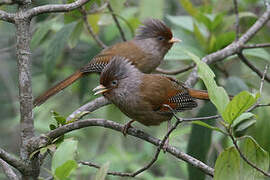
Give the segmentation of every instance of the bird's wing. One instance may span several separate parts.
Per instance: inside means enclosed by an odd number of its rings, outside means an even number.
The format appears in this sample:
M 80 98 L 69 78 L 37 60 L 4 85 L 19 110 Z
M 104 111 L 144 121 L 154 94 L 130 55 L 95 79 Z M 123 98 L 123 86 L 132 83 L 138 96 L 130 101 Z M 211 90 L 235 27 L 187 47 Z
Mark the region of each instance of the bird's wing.
M 197 104 L 195 100 L 191 97 L 187 88 L 181 83 L 174 79 L 173 78 L 160 75 L 145 75 L 146 81 L 144 81 L 149 83 L 147 85 L 146 82 L 143 88 L 145 88 L 144 92 L 148 92 L 149 94 L 144 94 L 144 99 L 151 104 L 152 108 L 154 111 L 158 111 L 162 113 L 171 113 L 171 109 L 163 105 L 167 105 L 171 107 L 174 111 L 178 112 L 191 109 L 197 106 Z
M 95 72 L 100 73 L 103 69 L 109 62 L 113 56 L 119 56 L 124 57 L 130 60 L 136 67 L 140 67 L 140 63 L 143 58 L 143 54 L 141 50 L 132 42 L 134 41 L 126 41 L 128 42 L 124 42 L 118 43 L 112 46 L 107 48 L 102 51 L 97 55 L 87 64 L 80 69 L 80 71 L 85 73 L 90 72 Z M 130 50 L 132 50 L 132 53 L 130 53 Z

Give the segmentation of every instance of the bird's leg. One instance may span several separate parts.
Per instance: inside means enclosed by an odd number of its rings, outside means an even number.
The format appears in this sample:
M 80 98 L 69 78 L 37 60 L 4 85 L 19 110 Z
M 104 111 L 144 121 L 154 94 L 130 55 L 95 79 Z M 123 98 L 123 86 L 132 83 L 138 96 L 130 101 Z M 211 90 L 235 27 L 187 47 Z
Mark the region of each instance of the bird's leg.
M 163 148 L 164 154 L 166 152 L 169 145 L 169 137 L 168 137 L 165 142 Z M 167 131 L 168 133 L 171 128 L 171 120 L 168 120 L 167 125 Z
M 123 135 L 126 136 L 127 132 L 130 127 L 132 127 L 131 124 L 136 120 L 131 120 L 125 124 L 122 130 Z

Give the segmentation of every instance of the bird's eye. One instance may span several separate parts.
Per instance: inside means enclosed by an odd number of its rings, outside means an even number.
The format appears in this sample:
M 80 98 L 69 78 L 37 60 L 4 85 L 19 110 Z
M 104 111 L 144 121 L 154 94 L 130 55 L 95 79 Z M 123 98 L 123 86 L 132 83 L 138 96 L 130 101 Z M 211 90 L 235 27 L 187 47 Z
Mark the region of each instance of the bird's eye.
M 117 80 L 113 80 L 111 83 L 111 86 L 116 86 L 117 84 Z
M 158 38 L 159 41 L 163 41 L 164 39 L 164 37 L 160 36 Z

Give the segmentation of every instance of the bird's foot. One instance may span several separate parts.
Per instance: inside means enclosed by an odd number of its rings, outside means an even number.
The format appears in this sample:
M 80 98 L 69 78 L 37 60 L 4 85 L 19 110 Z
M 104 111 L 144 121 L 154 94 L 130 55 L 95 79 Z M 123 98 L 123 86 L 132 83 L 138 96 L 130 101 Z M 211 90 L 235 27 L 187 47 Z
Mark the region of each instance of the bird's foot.
M 131 120 L 125 124 L 122 130 L 123 135 L 126 136 L 127 134 L 128 129 L 133 126 L 130 125 L 135 121 L 133 120 Z

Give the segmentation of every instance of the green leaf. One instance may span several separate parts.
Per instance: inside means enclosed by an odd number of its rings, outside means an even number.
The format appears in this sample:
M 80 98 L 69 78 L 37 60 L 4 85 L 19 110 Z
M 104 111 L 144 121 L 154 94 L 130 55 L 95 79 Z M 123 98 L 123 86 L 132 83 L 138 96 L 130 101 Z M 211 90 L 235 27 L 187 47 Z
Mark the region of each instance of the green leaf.
M 233 128 L 233 132 L 235 137 L 240 137 L 244 135 L 248 128 L 249 128 L 254 125 L 255 125 L 256 121 L 255 119 L 248 119 L 244 120 L 236 126 Z
M 78 141 L 71 139 L 65 139 L 59 146 L 54 154 L 52 158 L 52 164 L 51 169 L 54 175 L 55 173 L 57 168 L 61 166 L 66 163 L 66 162 L 70 160 L 74 160 L 75 153 L 77 149 Z
M 37 30 L 35 32 L 31 40 L 30 46 L 32 50 L 33 49 L 34 49 L 40 45 L 42 40 L 43 40 L 48 33 L 52 25 L 55 21 L 54 19 L 53 19 L 49 21 L 41 24 Z
M 204 37 L 200 31 L 200 30 L 197 25 L 196 23 L 193 24 L 194 28 L 194 33 L 196 38 L 199 42 L 201 46 L 205 47 L 207 43 L 205 42 L 207 41 L 205 37 Z
M 60 31 L 58 31 L 50 41 L 47 49 L 45 52 L 44 59 L 44 68 L 47 75 L 48 76 L 50 76 L 55 68 L 57 59 L 59 58 L 62 53 L 63 50 L 66 45 L 68 40 L 76 25 L 76 22 L 65 25 Z
M 52 116 L 56 121 L 58 124 L 65 125 L 66 123 L 66 118 L 62 116 L 58 113 L 54 111 L 51 111 L 52 115 Z
M 222 114 L 223 119 L 227 122 L 227 123 L 232 124 L 234 120 L 238 117 L 255 103 L 256 103 L 258 96 L 257 94 L 257 97 L 254 97 L 253 95 L 246 91 L 242 91 L 232 99 L 232 101 L 227 105 L 225 110 Z
M 238 117 L 235 119 L 232 125 L 232 127 L 235 127 L 236 126 L 243 121 L 249 119 L 256 116 L 254 115 L 256 114 L 254 114 L 250 112 L 246 112 L 244 113 L 243 113 Z
M 235 32 L 225 32 L 221 34 L 216 37 L 215 49 L 212 51 L 216 51 L 221 49 L 225 47 L 231 43 L 235 40 L 235 36 L 236 36 Z
M 73 31 L 70 36 L 69 42 L 69 46 L 72 48 L 74 48 L 77 44 L 80 38 L 80 36 L 83 31 L 83 22 L 81 19 L 76 25 Z
M 191 32 L 195 31 L 194 30 L 193 21 L 192 17 L 188 16 L 172 16 L 168 15 L 165 17 L 167 17 L 169 21 L 178 26 L 182 27 L 182 28 Z
M 243 51 L 244 53 L 244 55 L 251 57 L 256 57 L 267 61 L 270 62 L 270 56 L 269 52 L 262 48 L 256 48 L 252 49 L 247 49 Z
M 214 79 L 215 78 L 215 74 L 213 72 L 209 67 L 209 66 L 202 61 L 195 55 L 185 50 L 185 53 L 190 56 L 193 61 L 197 64 L 198 70 L 198 74 L 199 76 L 203 81 L 208 91 L 211 102 L 215 105 L 221 115 L 223 113 L 226 107 L 229 102 L 229 98 L 224 88 L 222 87 L 217 86 L 217 85 Z
M 73 170 L 75 170 L 78 166 L 77 162 L 73 160 L 69 160 L 65 162 L 65 163 L 60 166 L 56 168 L 54 176 L 55 176 L 61 180 L 66 178 L 70 175 Z
M 240 177 L 240 157 L 237 151 L 234 147 L 230 147 L 222 152 L 218 157 L 215 164 L 214 179 L 215 180 L 241 180 Z
M 160 19 L 162 19 L 164 14 L 163 12 L 164 8 L 164 0 L 155 0 L 154 4 L 152 0 L 142 0 L 144 1 L 139 1 L 139 10 L 140 14 L 139 15 L 139 19 L 141 20 L 145 19 L 149 17 Z
M 95 180 L 105 180 L 105 178 L 107 174 L 109 167 L 110 163 L 108 162 L 103 165 L 102 166 L 98 171 L 96 175 Z
M 197 9 L 193 7 L 192 3 L 188 0 L 179 0 L 179 1 L 181 5 L 191 16 L 196 17 L 197 17 L 198 13 L 199 13 Z
M 216 15 L 213 21 L 211 26 L 211 30 L 212 32 L 215 31 L 218 26 L 222 24 L 224 15 L 222 14 L 224 13 L 220 13 Z
M 50 130 L 53 130 L 57 128 L 56 125 L 52 124 L 49 125 Z
M 225 132 L 221 129 L 217 127 L 213 126 L 210 125 L 204 122 L 200 121 L 194 121 L 191 123 L 195 124 L 205 127 L 211 129 L 215 131 L 221 132 L 221 133 L 225 134 Z
M 244 156 L 250 161 L 258 167 L 265 171 L 268 171 L 269 165 L 269 156 L 268 152 L 267 152 L 261 148 L 253 138 L 249 136 L 248 136 L 243 139 L 241 137 L 240 145 L 240 149 Z M 243 160 L 241 159 L 240 165 L 240 169 L 241 179 L 248 180 L 255 180 L 253 179 L 260 180 L 258 179 L 264 180 L 265 177 L 259 172 L 255 169 L 249 165 Z

